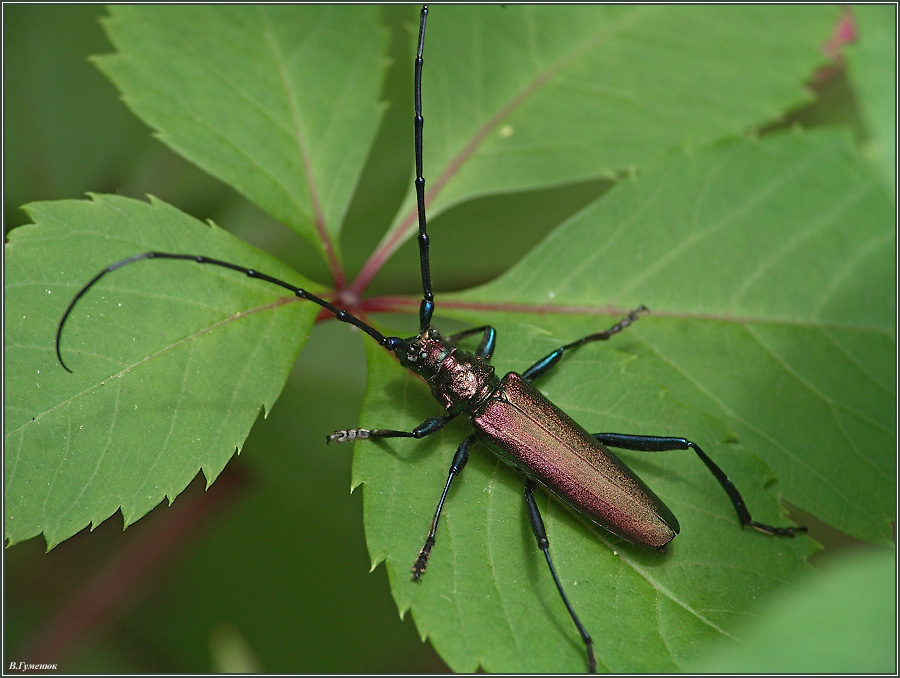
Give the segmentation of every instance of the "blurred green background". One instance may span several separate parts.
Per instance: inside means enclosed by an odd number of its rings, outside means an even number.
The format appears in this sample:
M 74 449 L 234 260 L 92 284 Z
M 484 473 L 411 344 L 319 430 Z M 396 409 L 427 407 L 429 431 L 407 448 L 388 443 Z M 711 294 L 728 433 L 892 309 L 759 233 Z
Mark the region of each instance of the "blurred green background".
M 56 662 L 64 672 L 95 673 L 247 671 L 286 672 L 427 672 L 448 670 L 428 645 L 421 642 L 410 619 L 399 620 L 382 566 L 369 573 L 359 493 L 349 496 L 351 450 L 325 447 L 325 434 L 355 424 L 366 384 L 362 338 L 331 321 L 314 331 L 270 417 L 256 426 L 243 450 L 207 492 L 201 475 L 171 507 L 162 505 L 123 533 L 120 515 L 65 542 L 46 555 L 43 539 L 34 539 L 5 551 L 5 661 Z M 9 5 L 5 7 L 5 230 L 27 222 L 20 206 L 31 201 L 80 198 L 86 191 L 116 193 L 138 198 L 150 193 L 199 218 L 208 219 L 289 262 L 309 278 L 328 283 L 326 268 L 308 245 L 229 189 L 173 154 L 124 108 L 115 90 L 86 59 L 111 50 L 99 23 L 102 6 Z M 437 294 L 489 280 L 523 255 L 559 222 L 598 196 L 609 186 L 601 181 L 545 191 L 477 200 L 451 210 L 430 222 L 433 268 Z M 412 180 L 412 38 L 418 8 L 393 5 L 382 10 L 391 35 L 391 60 L 382 99 L 390 105 L 343 232 L 342 248 L 351 278 L 387 227 L 382 215 L 392 215 Z M 864 136 L 844 73 L 836 71 L 821 84 L 819 102 L 785 124 L 847 124 Z M 374 281 L 370 293 L 418 293 L 416 243 L 410 240 Z M 811 518 L 797 516 L 827 548 L 824 558 L 851 544 Z

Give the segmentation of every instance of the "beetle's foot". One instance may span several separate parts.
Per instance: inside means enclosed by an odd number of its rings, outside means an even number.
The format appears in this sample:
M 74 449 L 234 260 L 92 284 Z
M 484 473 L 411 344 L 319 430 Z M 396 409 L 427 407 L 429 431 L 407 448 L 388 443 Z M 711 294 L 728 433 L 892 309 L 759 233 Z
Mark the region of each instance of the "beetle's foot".
M 428 559 L 432 548 L 435 542 L 434 537 L 429 536 L 421 550 L 411 570 L 412 579 L 415 581 L 419 581 L 426 568 Z
M 371 433 L 368 429 L 361 429 L 338 430 L 332 434 L 327 436 L 326 441 L 329 445 L 332 442 L 342 443 L 347 442 L 352 442 L 359 439 L 368 439 Z
M 759 523 L 755 521 L 749 521 L 747 525 L 763 533 L 771 535 L 780 536 L 794 537 L 795 533 L 802 532 L 807 532 L 807 526 L 787 527 L 775 527 Z

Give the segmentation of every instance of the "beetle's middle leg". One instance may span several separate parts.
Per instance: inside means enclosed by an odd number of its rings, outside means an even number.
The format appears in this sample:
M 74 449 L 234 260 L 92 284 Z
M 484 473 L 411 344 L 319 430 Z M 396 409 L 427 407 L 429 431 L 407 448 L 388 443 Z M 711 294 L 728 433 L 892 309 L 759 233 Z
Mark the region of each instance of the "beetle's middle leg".
M 648 311 L 647 307 L 642 305 L 631 312 L 617 323 L 605 331 L 588 335 L 557 349 L 538 361 L 522 373 L 522 377 L 529 382 L 540 376 L 556 364 L 562 358 L 565 351 L 593 341 L 606 340 L 625 329 L 638 319 L 640 314 Z
M 454 456 L 449 469 L 448 476 L 435 512 L 427 538 L 411 569 L 412 579 L 417 581 L 425 571 L 430 554 L 435 541 L 437 528 L 442 509 L 452 481 L 462 470 L 468 460 L 468 452 L 471 445 L 475 443 L 478 438 L 473 434 L 463 440 L 459 446 Z
M 469 448 L 477 441 L 477 437 L 473 434 L 463 440 L 456 452 L 450 466 L 447 479 L 435 512 L 427 538 L 411 570 L 413 580 L 419 580 L 426 568 L 428 559 L 435 541 L 437 528 L 443 506 L 453 479 L 461 472 L 468 459 Z M 482 332 L 482 338 L 476 351 L 476 355 L 489 361 L 493 353 L 496 342 L 496 330 L 488 325 L 463 331 L 448 337 L 448 342 L 454 344 L 463 339 Z

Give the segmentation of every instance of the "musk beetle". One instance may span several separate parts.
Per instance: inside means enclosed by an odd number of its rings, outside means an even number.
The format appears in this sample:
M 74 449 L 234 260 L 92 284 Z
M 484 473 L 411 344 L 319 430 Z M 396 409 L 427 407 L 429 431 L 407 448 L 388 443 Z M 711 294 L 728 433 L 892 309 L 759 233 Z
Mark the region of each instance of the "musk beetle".
M 473 443 L 479 442 L 524 476 L 524 498 L 529 522 L 560 597 L 584 645 L 588 669 L 593 673 L 597 667 L 592 640 L 564 589 L 551 557 L 548 537 L 533 491 L 540 485 L 582 517 L 629 542 L 663 551 L 681 529 L 674 513 L 609 448 L 643 451 L 694 450 L 725 491 L 737 512 L 740 524 L 770 535 L 791 537 L 805 527 L 774 527 L 753 520 L 737 488 L 696 443 L 687 438 L 588 432 L 539 392 L 532 383 L 577 348 L 591 342 L 608 340 L 634 323 L 648 309 L 640 305 L 607 330 L 591 334 L 557 348 L 520 373 L 512 372 L 500 378 L 490 363 L 496 342 L 496 329 L 483 325 L 444 337 L 431 324 L 435 307 L 429 264 L 429 239 L 426 229 L 423 154 L 422 79 L 425 32 L 428 6 L 421 9 L 414 77 L 414 134 L 419 250 L 423 295 L 419 311 L 419 334 L 408 338 L 386 336 L 359 318 L 320 297 L 277 278 L 243 266 L 200 255 L 162 252 L 143 252 L 109 265 L 91 280 L 72 299 L 57 328 L 56 351 L 60 364 L 69 372 L 60 352 L 63 327 L 80 299 L 104 276 L 136 261 L 158 259 L 181 260 L 224 268 L 284 289 L 325 309 L 338 320 L 355 326 L 396 357 L 404 367 L 423 377 L 447 414 L 427 419 L 410 431 L 359 428 L 336 431 L 327 437 L 328 442 L 340 443 L 377 438 L 423 438 L 440 430 L 460 414 L 469 418 L 475 431 L 461 442 L 453 458 L 425 541 L 411 568 L 411 578 L 417 581 L 423 576 L 436 541 L 440 516 L 452 482 L 464 469 Z M 481 336 L 474 353 L 457 345 L 464 339 Z

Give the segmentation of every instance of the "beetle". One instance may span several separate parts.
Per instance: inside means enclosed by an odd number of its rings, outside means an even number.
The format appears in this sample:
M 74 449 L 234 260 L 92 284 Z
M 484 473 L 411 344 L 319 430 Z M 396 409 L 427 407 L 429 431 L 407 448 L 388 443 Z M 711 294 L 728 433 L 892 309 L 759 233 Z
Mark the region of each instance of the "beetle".
M 62 357 L 61 344 L 63 328 L 81 298 L 106 275 L 141 260 L 182 260 L 224 268 L 287 290 L 300 299 L 313 302 L 341 321 L 355 326 L 396 357 L 402 366 L 423 377 L 447 414 L 427 419 L 410 431 L 356 428 L 336 431 L 327 437 L 327 442 L 342 443 L 368 439 L 421 438 L 434 434 L 461 414 L 469 418 L 475 431 L 460 443 L 453 458 L 426 537 L 410 571 L 413 581 L 422 579 L 436 541 L 440 519 L 452 482 L 464 469 L 472 446 L 478 441 L 524 476 L 524 497 L 528 520 L 563 604 L 583 642 L 589 671 L 594 672 L 597 666 L 592 639 L 566 593 L 551 557 L 548 536 L 533 493 L 539 484 L 576 513 L 601 528 L 637 545 L 664 551 L 681 529 L 674 514 L 609 448 L 643 451 L 694 450 L 728 495 L 741 523 L 769 535 L 792 537 L 805 527 L 774 527 L 753 520 L 738 489 L 694 441 L 679 437 L 587 432 L 535 388 L 532 383 L 584 344 L 608 340 L 638 320 L 649 309 L 639 306 L 605 331 L 594 333 L 558 347 L 520 373 L 513 371 L 500 378 L 490 363 L 496 344 L 497 330 L 487 325 L 444 336 L 431 326 L 435 308 L 429 261 L 429 238 L 426 225 L 423 150 L 422 79 L 424 42 L 428 8 L 421 10 L 414 74 L 414 133 L 419 256 L 423 295 L 419 310 L 419 333 L 409 338 L 387 336 L 353 314 L 308 291 L 257 270 L 202 255 L 162 252 L 143 252 L 111 264 L 84 285 L 69 304 L 56 330 L 56 353 L 62 367 L 71 372 Z M 481 336 L 475 352 L 461 348 L 460 341 Z

